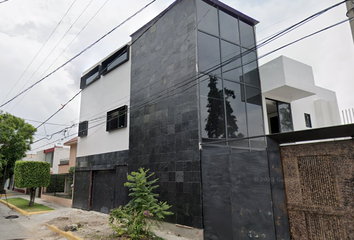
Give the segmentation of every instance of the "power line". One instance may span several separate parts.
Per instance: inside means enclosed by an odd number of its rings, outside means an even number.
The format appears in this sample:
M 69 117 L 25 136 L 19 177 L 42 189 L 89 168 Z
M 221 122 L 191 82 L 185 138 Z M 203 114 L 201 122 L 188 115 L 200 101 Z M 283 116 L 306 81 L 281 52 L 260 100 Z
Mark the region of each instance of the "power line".
M 46 120 L 36 127 L 37 128 L 38 128 L 44 124 L 57 114 L 59 112 L 74 99 L 76 99 L 74 98 L 80 94 L 82 90 L 80 90 L 80 91 L 76 93 L 73 97 L 64 104 L 63 104 L 61 108 L 60 108 L 48 118 Z
M 157 0 L 153 0 L 146 5 L 131 16 L 115 27 L 107 33 L 91 44 L 76 55 L 57 68 L 53 71 L 30 86 L 9 100 L 4 103 L 0 105 L 0 108 L 6 105 L 24 93 L 28 91 L 36 85 L 38 84 L 59 70 L 75 59 L 81 55 L 85 52 L 103 39 L 132 18 L 145 9 L 154 2 Z
M 48 125 L 63 126 L 67 126 L 70 124 L 66 124 L 52 123 L 45 123 Z M 34 120 L 22 118 L 24 120 L 31 122 L 42 123 L 43 121 Z
M 0 5 L 2 3 L 4 3 L 8 1 L 10 0 L 2 0 L 4 1 L 0 1 Z
M 81 12 L 75 20 L 67 30 L 51 51 L 49 53 L 34 72 L 32 74 L 30 77 L 22 87 L 20 90 L 21 91 L 33 77 L 43 65 L 50 56 L 56 49 L 68 33 L 76 23 L 83 14 L 91 4 L 94 1 L 92 0 L 91 0 Z M 27 93 L 23 95 L 13 108 L 10 110 L 12 110 L 20 103 L 23 98 L 28 92 Z M 42 74 L 41 79 L 45 74 L 46 72 L 49 68 Z
M 252 61 L 232 69 L 225 71 L 229 71 L 242 67 L 251 63 L 283 48 L 287 46 L 289 46 L 297 42 L 314 35 L 320 32 L 324 31 L 340 24 L 346 21 L 348 21 L 348 19 L 347 19 L 343 21 L 316 32 L 285 45 L 258 58 Z M 206 74 L 209 74 L 217 69 L 230 63 L 243 56 L 248 53 L 242 53 L 238 55 L 227 60 L 221 64 L 218 64 L 211 68 L 206 69 L 210 71 Z M 194 79 L 189 78 L 181 83 L 185 83 L 184 84 L 180 86 L 176 85 L 172 87 L 176 87 L 175 88 L 171 90 L 174 91 L 182 87 L 186 86 L 194 81 L 199 79 L 201 77 L 200 76 L 195 79 Z M 259 45 L 263 46 L 268 43 L 269 43 L 272 38 L 275 39 L 279 37 L 277 36 L 282 36 L 283 32 L 277 33 L 279 34 L 274 35 L 266 41 Z M 284 30 L 285 33 L 285 31 L 289 32 L 288 30 L 295 27 L 299 24 L 303 24 L 305 20 L 311 19 L 310 18 L 310 17 Z M 166 93 L 161 93 L 163 94 L 156 97 L 152 100 L 150 100 L 151 102 L 155 100 L 162 101 L 157 99 L 164 96 Z M 145 107 L 146 103 L 144 100 L 144 104 L 137 104 L 136 108 Z M 165 92 L 166 90 L 170 90 L 168 88 L 160 92 Z M 172 94 L 174 95 L 181 92 L 176 92 L 178 93 Z M 164 99 L 169 96 L 165 96 L 167 97 L 161 98 Z M 128 109 L 131 111 L 132 109 L 133 108 Z M 324 9 L 323 11 L 320 11 L 323 13 Z M 202 80 L 205 81 L 206 79 Z M 196 84 L 192 85 L 195 86 Z M 335 6 L 338 4 L 334 5 Z M 201 75 L 204 76 L 206 75 Z M 102 118 L 104 117 L 99 117 Z
M 24 71 L 23 71 L 21 75 L 18 79 L 14 85 L 4 98 L 2 102 L 6 101 L 5 100 L 15 87 L 27 71 L 37 57 L 43 49 L 46 44 L 47 44 L 49 40 L 60 25 L 65 17 L 66 17 L 68 13 L 74 4 L 77 0 L 74 0 L 73 2 L 67 10 L 64 15 L 53 30 L 44 43 L 36 54 L 31 61 Z M 27 81 L 25 85 L 26 85 L 28 81 Z M 31 78 L 33 76 L 32 74 Z M 2 3 L 1 1 L 0 3 Z M 22 91 L 22 88 L 21 89 Z
M 351 19 L 346 19 L 337 23 L 310 34 L 282 46 L 265 54 L 258 58 L 252 61 L 247 63 L 246 65 L 258 60 L 273 53 L 291 45 L 310 37 L 327 30 L 339 25 L 347 21 L 350 21 L 354 19 L 354 18 L 349 18 Z M 171 95 L 168 95 L 160 99 L 156 98 L 149 102 L 145 104 L 138 106 L 133 107 L 135 108 L 128 108 L 129 112 L 125 113 L 127 114 L 133 111 L 133 110 L 137 110 L 143 107 L 150 106 L 154 104 L 158 103 L 165 99 L 181 93 L 202 82 L 207 80 L 209 78 L 205 78 L 205 79 L 201 81 L 189 86 L 185 89 L 179 92 L 177 92 Z M 89 129 L 105 124 L 108 122 L 113 120 L 114 118 L 111 119 L 102 123 L 100 123 L 88 128 Z M 55 141 L 47 144 L 36 148 L 32 150 L 34 150 L 38 149 L 44 146 L 46 146 L 55 142 L 59 140 Z M 76 135 L 77 133 L 68 136 L 67 137 Z M 123 115 L 118 115 L 120 116 L 116 116 L 117 118 Z M 245 65 L 242 65 L 237 68 L 239 68 Z M 207 75 L 203 75 L 204 78 Z M 58 132 L 62 132 L 64 130 L 62 130 Z M 154 102 L 153 103 L 154 100 L 158 100 Z M 88 136 L 87 137 L 87 138 L 91 136 L 92 135 Z M 196 78 L 199 79 L 200 77 Z M 188 82 L 191 83 L 193 82 Z M 174 89 L 175 90 L 178 88 Z M 52 136 L 54 135 L 53 133 Z M 37 142 L 40 140 L 36 141 Z
M 284 35 L 290 32 L 303 25 L 321 15 L 331 9 L 336 7 L 345 2 L 344 0 L 343 2 L 341 2 L 326 8 L 314 14 L 291 26 L 286 28 L 283 30 L 271 35 L 268 37 L 264 38 L 263 42 L 259 41 L 257 42 L 261 42 L 256 46 L 247 50 L 247 51 L 243 53 L 243 55 L 230 58 L 226 60 L 225 61 L 225 62 L 230 61 L 230 63 L 243 56 L 246 55 L 252 51 L 254 51 L 258 49 Z M 146 86 L 144 86 L 137 91 L 131 94 L 121 98 L 115 101 L 116 102 L 122 100 L 127 97 L 132 96 L 153 85 L 158 83 L 159 82 L 154 82 Z M 121 56 L 119 54 L 116 59 Z M 202 17 L 204 18 L 207 13 Z M 218 66 L 218 64 L 214 66 L 214 67 Z M 156 70 L 153 75 L 157 72 Z M 168 61 L 166 59 L 166 61 L 164 63 Z M 160 68 L 161 68 L 163 64 L 162 64 Z

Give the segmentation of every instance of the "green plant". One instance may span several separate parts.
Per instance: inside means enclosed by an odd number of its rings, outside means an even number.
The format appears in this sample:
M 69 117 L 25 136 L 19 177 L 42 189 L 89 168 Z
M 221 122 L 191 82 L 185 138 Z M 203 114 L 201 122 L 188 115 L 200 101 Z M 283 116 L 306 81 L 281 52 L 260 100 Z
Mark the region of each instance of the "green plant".
M 75 172 L 75 167 L 71 166 L 73 167 L 70 167 L 68 177 L 68 184 L 70 187 L 70 189 L 68 193 L 69 196 L 72 197 L 72 193 L 73 189 L 72 187 L 74 174 Z
M 17 161 L 15 164 L 15 183 L 16 187 L 23 188 L 29 188 L 30 192 L 30 200 L 28 204 L 31 207 L 34 203 L 35 195 L 35 191 L 37 187 L 47 187 L 50 182 L 50 163 L 33 161 Z
M 154 173 L 148 174 L 149 170 L 145 170 L 141 167 L 138 172 L 132 172 L 127 178 L 128 182 L 123 185 L 128 187 L 130 192 L 129 196 L 132 198 L 127 205 L 123 207 L 121 206 L 110 211 L 109 223 L 118 236 L 128 235 L 132 239 L 150 239 L 155 237 L 151 230 L 151 226 L 157 224 L 157 222 L 163 219 L 165 215 L 172 215 L 172 212 L 167 211 L 172 207 L 165 202 L 158 202 L 158 194 L 152 192 L 153 190 L 159 187 L 156 183 L 159 179 L 155 179 L 150 181 L 148 179 L 154 175 Z
M 23 158 L 27 150 L 30 150 L 30 146 L 33 140 L 33 136 L 36 130 L 33 126 L 27 123 L 23 120 L 8 113 L 3 113 L 0 109 L 0 193 L 4 193 L 4 189 L 3 189 L 6 179 L 10 178 L 13 175 L 14 171 L 15 162 Z

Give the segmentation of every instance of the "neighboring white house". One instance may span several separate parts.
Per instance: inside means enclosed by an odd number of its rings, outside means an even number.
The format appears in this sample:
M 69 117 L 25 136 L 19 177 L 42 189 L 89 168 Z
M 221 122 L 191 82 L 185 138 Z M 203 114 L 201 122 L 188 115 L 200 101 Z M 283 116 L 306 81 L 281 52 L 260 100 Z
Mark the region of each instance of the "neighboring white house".
M 332 126 L 341 124 L 340 115 L 337 102 L 336 93 L 330 90 L 316 86 L 313 74 L 312 67 L 284 56 L 281 56 L 259 67 L 261 80 L 265 126 L 266 133 L 272 133 L 285 132 Z
M 84 90 L 81 94 L 81 96 L 79 135 L 77 147 L 77 157 L 106 153 L 117 151 L 126 150 L 129 148 L 129 116 L 128 112 L 130 101 L 130 85 L 131 63 L 129 55 L 128 46 L 126 45 L 117 50 L 85 72 L 81 80 L 80 88 Z
M 61 161 L 68 161 L 69 159 L 70 152 L 70 148 L 66 148 L 59 146 L 53 146 L 55 147 L 51 148 L 37 152 L 37 159 L 38 161 L 49 162 L 51 165 L 51 169 L 50 167 L 51 174 L 58 174 L 59 172 L 59 166 Z

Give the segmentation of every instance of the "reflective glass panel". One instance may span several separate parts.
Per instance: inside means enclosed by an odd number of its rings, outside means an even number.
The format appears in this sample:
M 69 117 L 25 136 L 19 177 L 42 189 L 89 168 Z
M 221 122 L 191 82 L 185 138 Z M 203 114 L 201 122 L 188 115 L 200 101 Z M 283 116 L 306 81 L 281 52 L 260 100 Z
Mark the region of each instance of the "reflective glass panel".
M 225 138 L 225 124 L 224 111 L 223 102 L 224 101 L 215 99 L 208 97 L 202 97 L 200 98 L 201 102 L 201 124 L 202 138 Z
M 248 123 L 248 130 L 249 136 L 265 135 L 264 134 L 263 122 L 262 107 L 262 102 L 261 93 L 260 89 L 249 87 L 246 86 L 247 111 Z
M 217 38 L 201 32 L 198 32 L 198 63 L 199 71 L 202 72 L 209 72 L 211 67 L 218 67 L 220 64 L 220 62 L 219 39 Z M 218 74 L 222 71 L 218 68 L 211 73 L 215 74 Z
M 243 53 L 242 59 L 243 69 L 243 78 L 242 80 L 246 83 L 259 87 L 260 87 L 259 72 L 258 73 L 257 62 L 257 56 L 255 52 L 244 49 L 242 49 Z
M 255 45 L 255 40 L 254 31 L 252 26 L 245 23 L 241 20 L 239 22 L 240 29 L 240 33 L 241 45 L 244 47 L 249 48 L 253 48 Z
M 221 11 L 219 11 L 220 23 L 220 32 L 221 38 L 237 44 L 240 44 L 239 38 L 238 19 L 235 18 Z
M 247 133 L 246 114 L 244 96 L 243 86 L 237 83 L 232 82 L 228 81 L 224 81 L 224 94 L 225 98 L 226 116 L 227 122 L 228 138 L 240 138 L 247 137 Z
M 236 81 L 241 81 L 242 70 L 241 65 L 240 47 L 234 44 L 222 40 L 221 43 L 222 63 L 223 64 L 227 64 L 222 67 L 223 77 L 223 78 Z M 228 60 L 232 60 L 229 58 L 234 58 L 236 59 L 229 63 L 228 64 Z
M 126 60 L 127 60 L 128 56 L 127 52 L 124 53 L 120 56 L 115 59 L 110 63 L 109 63 L 107 67 L 107 71 L 109 71 L 114 68 L 121 63 Z
M 250 140 L 251 148 L 261 149 L 265 149 L 266 148 L 266 144 L 265 139 L 264 137 L 260 138 L 251 138 Z
M 282 132 L 288 132 L 293 131 L 293 126 L 291 113 L 290 104 L 288 103 L 284 103 L 278 102 L 278 110 L 280 126 L 281 129 L 279 130 Z
M 197 19 L 198 29 L 212 34 L 218 36 L 218 24 L 217 9 L 214 7 L 199 0 L 197 0 Z
M 95 73 L 86 79 L 86 85 L 87 85 L 98 78 L 99 76 L 99 72 L 97 72 Z
M 222 84 L 222 80 L 219 78 L 217 78 L 212 76 L 208 76 L 204 75 L 206 76 L 201 77 L 199 87 L 200 85 L 200 95 L 204 97 L 209 97 L 215 99 L 223 100 Z

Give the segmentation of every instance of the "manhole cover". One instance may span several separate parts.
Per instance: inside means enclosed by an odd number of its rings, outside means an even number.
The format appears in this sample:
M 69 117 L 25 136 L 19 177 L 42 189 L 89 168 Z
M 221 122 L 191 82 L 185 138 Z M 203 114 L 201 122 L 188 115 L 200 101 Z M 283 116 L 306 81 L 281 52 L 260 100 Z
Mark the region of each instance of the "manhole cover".
M 20 217 L 17 215 L 8 215 L 10 216 L 6 216 L 5 219 L 14 219 Z

